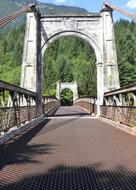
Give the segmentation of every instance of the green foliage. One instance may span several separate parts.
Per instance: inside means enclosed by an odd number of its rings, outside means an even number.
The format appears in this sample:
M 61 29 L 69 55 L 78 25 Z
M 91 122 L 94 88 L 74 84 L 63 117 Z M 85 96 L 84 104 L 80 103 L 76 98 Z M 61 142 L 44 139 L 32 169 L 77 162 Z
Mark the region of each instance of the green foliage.
M 0 34 L 0 80 L 4 80 L 4 81 L 12 83 L 18 85 L 20 84 L 21 62 L 22 63 L 23 44 L 24 34 L 24 26 L 23 26 L 19 28 L 15 28 L 9 32 Z
M 61 105 L 65 106 L 65 105 L 69 106 L 73 104 L 73 92 L 69 89 L 64 89 L 61 93 Z
M 125 20 L 121 20 L 117 22 L 116 21 L 115 28 L 116 44 L 117 50 L 117 54 L 119 70 L 120 80 L 121 86 L 123 86 L 136 83 L 136 44 L 136 25 L 134 22 L 130 22 Z
M 71 82 L 73 79 L 72 70 L 72 66 L 67 58 L 67 57 L 62 54 L 60 54 L 57 59 L 56 62 L 56 71 L 57 79 L 64 82 Z M 45 63 L 46 65 L 46 62 Z

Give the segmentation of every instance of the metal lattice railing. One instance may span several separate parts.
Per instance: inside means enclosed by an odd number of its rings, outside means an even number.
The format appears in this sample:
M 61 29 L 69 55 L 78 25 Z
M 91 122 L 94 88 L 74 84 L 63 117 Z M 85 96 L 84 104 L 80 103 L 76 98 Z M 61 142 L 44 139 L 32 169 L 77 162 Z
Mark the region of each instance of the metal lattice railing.
M 105 117 L 107 118 L 118 122 L 129 126 L 131 127 L 135 127 L 136 125 L 136 85 L 131 85 L 121 88 L 108 92 L 107 91 L 104 95 L 104 105 L 101 106 L 101 116 Z
M 81 97 L 77 99 L 74 103 L 74 105 L 82 107 L 89 111 L 90 114 L 96 114 L 97 112 L 97 107 L 96 102 L 97 104 L 96 99 L 97 101 L 96 97 L 83 96 L 85 97 Z
M 0 111 L 0 133 L 8 131 L 11 128 L 16 126 L 17 127 L 21 126 L 21 125 L 31 121 L 34 119 L 39 117 L 44 114 L 47 114 L 48 111 L 55 107 L 56 107 L 60 106 L 60 102 L 54 97 L 43 97 L 43 101 L 39 106 L 36 101 L 37 99 L 37 94 L 33 92 L 5 82 L 1 81 L 0 82 L 0 88 L 1 102 L 4 102 L 5 99 L 6 103 L 1 104 Z M 6 98 L 3 96 L 8 96 L 9 94 L 10 98 Z M 10 107 L 6 106 L 9 105 L 10 105 Z M 8 94 L 6 93 L 7 91 L 8 93 Z M 5 105 L 4 107 L 2 106 Z

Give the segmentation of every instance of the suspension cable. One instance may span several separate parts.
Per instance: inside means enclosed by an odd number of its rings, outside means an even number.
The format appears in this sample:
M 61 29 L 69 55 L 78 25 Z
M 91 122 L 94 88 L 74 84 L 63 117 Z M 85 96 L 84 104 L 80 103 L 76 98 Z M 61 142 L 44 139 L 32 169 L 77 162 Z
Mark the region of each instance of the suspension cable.
M 129 12 L 114 5 L 113 5 L 110 3 L 106 1 L 105 3 L 104 1 L 105 6 L 108 7 L 112 8 L 112 9 L 117 11 L 132 19 L 135 20 L 136 20 L 136 14 Z
M 25 6 L 19 10 L 5 17 L 1 18 L 0 19 L 0 28 L 4 27 L 6 25 L 17 17 L 21 15 L 25 12 L 31 10 L 33 9 L 31 8 L 35 8 L 35 4 L 31 4 L 26 6 Z

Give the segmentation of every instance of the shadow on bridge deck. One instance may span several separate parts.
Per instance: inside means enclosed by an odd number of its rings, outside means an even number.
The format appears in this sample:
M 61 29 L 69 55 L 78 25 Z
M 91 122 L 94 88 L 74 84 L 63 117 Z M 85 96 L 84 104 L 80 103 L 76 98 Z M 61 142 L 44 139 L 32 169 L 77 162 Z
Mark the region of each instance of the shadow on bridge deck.
M 9 185 L 0 185 L 0 189 L 5 190 L 59 190 L 135 190 L 136 184 L 136 177 L 135 173 L 128 172 L 123 166 L 120 166 L 111 171 L 101 171 L 100 166 L 101 168 L 101 163 L 98 163 L 91 166 L 83 167 L 71 167 L 63 165 L 59 165 L 55 167 L 44 173 L 39 174 L 26 177 L 17 182 L 13 183 Z
M 135 190 L 136 188 L 136 150 L 135 152 L 136 142 L 135 137 L 129 135 L 107 124 L 98 120 L 89 118 L 85 119 L 79 117 L 75 118 L 70 118 L 64 119 L 62 118 L 46 120 L 37 126 L 31 128 L 2 147 L 0 147 L 0 190 L 6 190 Z
M 89 113 L 84 109 L 78 106 L 61 106 L 58 110 L 57 109 L 55 113 L 50 116 L 53 117 L 73 117 L 71 116 L 75 117 L 73 116 L 81 117 L 86 116 L 90 116 L 90 113 Z
M 49 122 L 48 118 L 47 120 L 45 120 L 37 126 L 35 127 L 31 127 L 27 130 L 26 130 L 19 135 L 15 136 L 14 138 L 4 145 L 0 145 L 0 155 L 2 156 L 0 160 L 0 170 L 7 165 L 10 165 L 20 163 L 33 163 L 36 161 L 32 160 L 32 158 L 34 153 L 41 154 L 45 154 L 49 152 L 53 146 L 52 144 L 38 144 L 28 145 L 27 143 L 33 138 L 34 138 L 37 133 L 42 130 L 42 128 Z

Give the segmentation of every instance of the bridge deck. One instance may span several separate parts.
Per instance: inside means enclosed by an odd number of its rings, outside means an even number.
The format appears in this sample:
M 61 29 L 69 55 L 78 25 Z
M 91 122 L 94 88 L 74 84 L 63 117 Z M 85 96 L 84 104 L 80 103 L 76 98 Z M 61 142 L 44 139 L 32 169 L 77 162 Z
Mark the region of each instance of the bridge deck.
M 19 190 L 132 190 L 136 189 L 136 138 L 111 126 L 93 118 L 76 117 L 65 118 L 60 117 L 56 118 L 51 118 L 46 120 L 37 127 L 33 127 L 19 136 L 15 138 L 4 146 L 0 148 L 0 189 L 2 190 L 6 189 Z M 57 114 L 61 114 L 58 110 Z M 64 114 L 64 107 L 63 112 Z
M 61 106 L 56 112 L 54 115 L 54 117 L 64 117 L 62 118 L 68 117 L 72 117 L 72 119 L 75 115 L 77 117 L 81 117 L 85 116 L 90 117 L 90 116 L 89 112 L 88 114 L 86 110 L 80 107 L 74 106 Z

